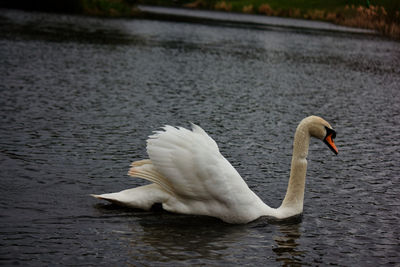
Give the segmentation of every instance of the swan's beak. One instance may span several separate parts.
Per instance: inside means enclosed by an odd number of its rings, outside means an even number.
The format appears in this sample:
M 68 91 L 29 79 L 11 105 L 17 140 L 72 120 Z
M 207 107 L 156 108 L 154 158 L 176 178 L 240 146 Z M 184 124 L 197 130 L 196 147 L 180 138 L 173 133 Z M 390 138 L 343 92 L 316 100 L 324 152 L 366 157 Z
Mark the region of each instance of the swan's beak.
M 328 145 L 328 146 L 336 155 L 338 154 L 338 150 L 333 140 L 336 137 L 336 133 L 333 129 L 327 128 L 326 127 L 327 133 L 323 141 L 324 141 L 324 143 Z

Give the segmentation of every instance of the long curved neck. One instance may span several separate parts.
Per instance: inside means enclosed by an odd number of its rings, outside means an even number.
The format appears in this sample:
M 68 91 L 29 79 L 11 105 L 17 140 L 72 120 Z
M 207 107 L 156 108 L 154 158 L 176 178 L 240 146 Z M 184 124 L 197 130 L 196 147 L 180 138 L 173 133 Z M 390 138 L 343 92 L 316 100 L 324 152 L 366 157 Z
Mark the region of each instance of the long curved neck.
M 279 209 L 283 211 L 289 216 L 300 214 L 303 210 L 304 193 L 305 185 L 305 180 L 307 168 L 307 162 L 306 158 L 308 154 L 309 145 L 310 141 L 310 130 L 307 122 L 303 122 L 299 124 L 296 130 L 293 147 L 293 154 L 292 158 L 291 165 L 290 177 L 286 194 L 284 199 Z

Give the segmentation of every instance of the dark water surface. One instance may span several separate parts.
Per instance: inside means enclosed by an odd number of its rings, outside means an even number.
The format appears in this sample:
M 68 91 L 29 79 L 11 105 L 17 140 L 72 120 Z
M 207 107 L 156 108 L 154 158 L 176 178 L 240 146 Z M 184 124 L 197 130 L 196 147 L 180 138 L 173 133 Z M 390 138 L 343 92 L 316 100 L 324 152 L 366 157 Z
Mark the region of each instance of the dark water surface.
M 45 266 L 67 265 L 132 266 L 257 266 L 290 265 L 391 266 L 400 264 L 400 163 L 400 43 L 374 36 L 340 32 L 257 29 L 145 20 L 102 19 L 0 10 L 0 146 L 0 224 L 1 228 L 0 265 Z M 118 191 L 145 183 L 126 175 L 130 162 L 146 157 L 145 140 L 152 131 L 165 124 L 189 126 L 189 121 L 198 123 L 217 141 L 222 152 L 238 170 L 252 189 L 270 206 L 279 207 L 287 186 L 293 134 L 299 120 L 311 114 L 320 115 L 329 121 L 339 133 L 336 141 L 340 154 L 336 157 L 319 141 L 312 141 L 310 149 L 304 213 L 300 220 L 276 224 L 262 219 L 246 225 L 229 225 L 212 218 L 177 215 L 160 211 L 146 212 L 115 207 L 91 198 L 88 194 Z

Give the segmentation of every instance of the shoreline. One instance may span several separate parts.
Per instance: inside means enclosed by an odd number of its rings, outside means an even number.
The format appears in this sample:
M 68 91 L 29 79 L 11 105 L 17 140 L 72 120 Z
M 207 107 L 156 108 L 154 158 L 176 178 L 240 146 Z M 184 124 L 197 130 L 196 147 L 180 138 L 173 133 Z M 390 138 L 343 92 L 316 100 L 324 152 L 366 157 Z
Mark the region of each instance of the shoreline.
M 264 29 L 282 28 L 290 30 L 324 31 L 329 32 L 337 32 L 361 34 L 380 35 L 377 31 L 337 25 L 329 22 L 308 20 L 296 18 L 280 17 L 270 16 L 255 14 L 247 14 L 232 12 L 225 12 L 214 10 L 209 10 L 174 7 L 165 7 L 155 6 L 137 5 L 138 9 L 140 10 L 141 18 L 145 19 L 164 20 L 171 20 L 183 22 L 191 22 L 227 26 L 233 25 L 237 26 Z
M 312 1 L 280 0 L 254 0 L 244 1 L 206 0 L 177 0 L 173 3 L 163 0 L 153 0 L 143 1 L 137 0 L 138 4 L 150 5 L 159 7 L 178 8 L 184 8 L 187 10 L 220 11 L 230 14 L 243 14 L 295 19 L 331 23 L 335 25 L 354 28 L 374 31 L 384 36 L 400 40 L 400 1 L 396 2 L 391 0 L 367 0 L 327 1 L 320 3 Z
M 39 0 L 34 2 L 27 0 L 6 0 L 0 3 L 1 8 L 21 9 L 27 11 L 40 11 L 52 13 L 63 13 L 110 18 L 141 18 L 164 20 L 172 20 L 200 22 L 201 18 L 197 17 L 193 12 L 219 12 L 233 16 L 254 16 L 274 18 L 295 19 L 335 25 L 337 29 L 343 27 L 358 29 L 352 31 L 377 34 L 394 39 L 400 40 L 400 2 L 397 4 L 374 6 L 367 1 L 368 5 L 349 5 L 355 1 L 350 1 L 344 6 L 337 3 L 333 5 L 328 3 L 315 6 L 308 2 L 299 2 L 287 0 L 282 2 L 269 0 L 269 4 L 252 1 L 240 2 L 201 0 L 177 0 L 171 3 L 163 0 L 153 0 L 147 1 L 135 0 L 61 0 L 55 3 L 50 0 Z M 233 20 L 223 22 L 219 19 L 206 17 L 209 23 L 213 22 L 224 23 L 238 23 Z M 161 9 L 171 9 L 173 12 L 160 12 Z M 259 23 L 249 22 L 248 26 L 252 25 L 257 27 Z M 175 12 L 178 9 L 185 12 Z M 274 27 L 278 25 L 268 25 Z

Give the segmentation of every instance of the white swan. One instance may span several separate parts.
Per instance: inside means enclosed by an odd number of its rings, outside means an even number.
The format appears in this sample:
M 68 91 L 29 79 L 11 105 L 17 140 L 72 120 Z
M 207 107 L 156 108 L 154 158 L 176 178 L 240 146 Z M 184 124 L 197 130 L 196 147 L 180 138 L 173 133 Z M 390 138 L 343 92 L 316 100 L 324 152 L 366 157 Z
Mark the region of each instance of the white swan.
M 269 216 L 278 219 L 285 219 L 302 213 L 303 205 L 308 148 L 311 136 L 323 140 L 335 154 L 339 153 L 333 141 L 336 134 L 328 122 L 317 116 L 311 116 L 302 120 L 298 126 L 295 135 L 290 177 L 286 195 L 280 207 L 276 209 L 269 207 L 253 192 L 249 188 L 236 170 L 220 153 L 216 142 L 199 126 L 192 124 L 192 131 L 182 128 L 165 126 L 163 131 L 158 131 L 147 140 L 147 151 L 150 159 L 133 162 L 129 171 L 130 176 L 142 178 L 153 183 L 115 193 L 96 195 L 91 196 L 126 206 L 148 210 L 156 203 L 161 203 L 163 208 L 167 211 L 186 214 L 205 215 L 216 217 L 228 223 L 247 223 L 263 216 Z

